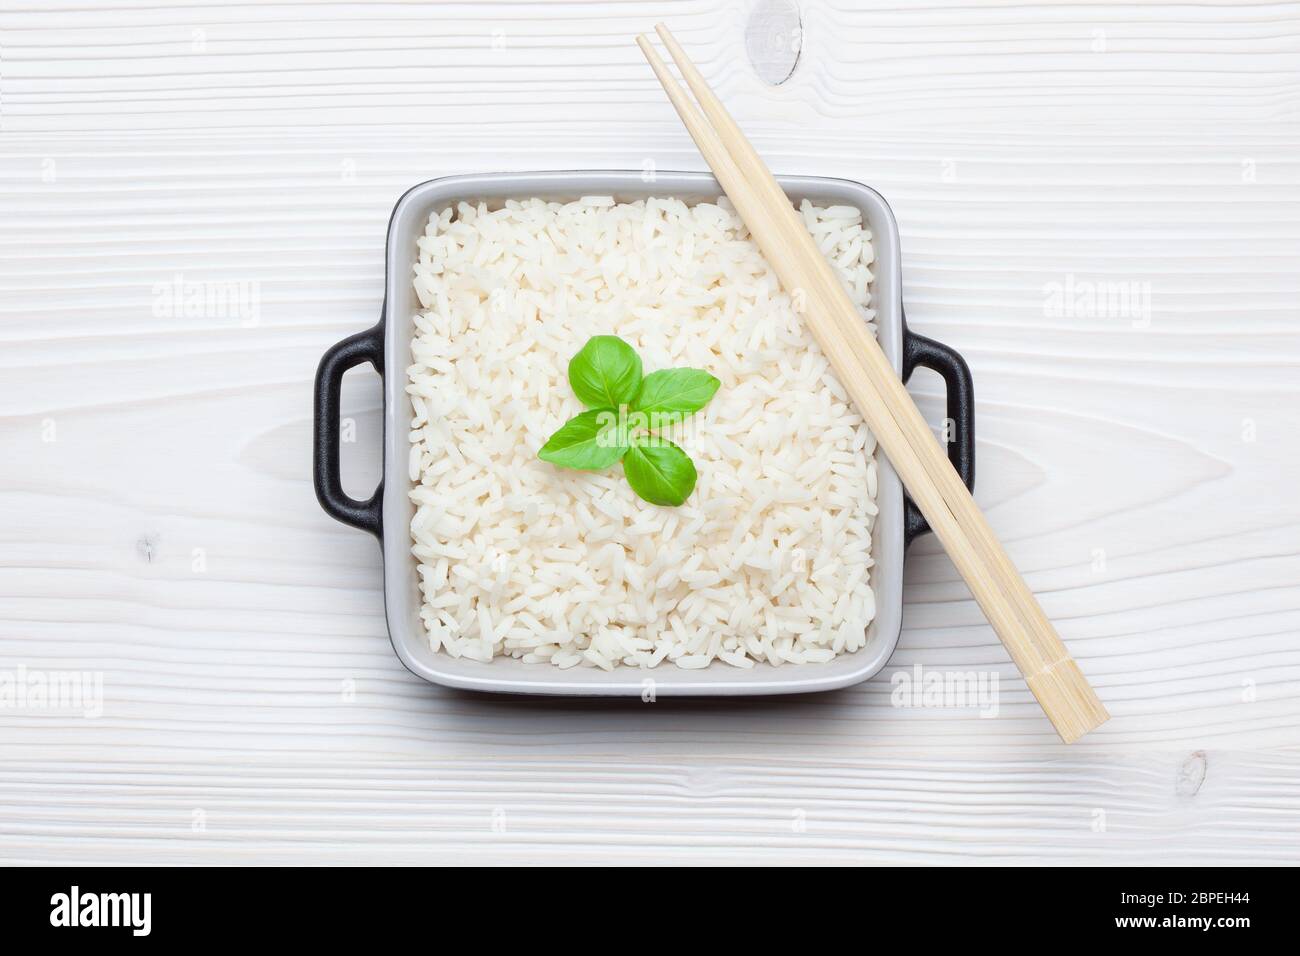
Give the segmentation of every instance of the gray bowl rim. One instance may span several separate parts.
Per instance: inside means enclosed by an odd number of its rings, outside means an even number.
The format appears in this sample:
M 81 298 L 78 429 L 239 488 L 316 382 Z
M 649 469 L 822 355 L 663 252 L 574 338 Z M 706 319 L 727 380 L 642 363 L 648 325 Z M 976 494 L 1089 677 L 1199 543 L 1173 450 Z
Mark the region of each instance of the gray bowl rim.
M 824 663 L 761 665 L 746 669 L 715 663 L 701 670 L 682 670 L 666 662 L 653 670 L 619 666 L 612 671 L 583 667 L 566 669 L 499 658 L 485 664 L 431 651 L 418 619 L 419 598 L 408 532 L 409 512 L 406 435 L 410 409 L 405 400 L 405 370 L 409 362 L 409 336 L 402 335 L 411 315 L 395 314 L 398 303 L 407 304 L 415 248 L 413 224 L 422 231 L 432 210 L 460 200 L 544 197 L 567 198 L 597 194 L 632 199 L 658 194 L 699 201 L 722 194 L 712 174 L 658 170 L 649 180 L 641 171 L 606 170 L 455 174 L 411 186 L 396 202 L 387 233 L 385 296 L 382 318 L 373 331 L 383 336 L 384 442 L 383 483 L 375 496 L 381 501 L 383 527 L 401 530 L 380 536 L 384 567 L 385 612 L 391 641 L 398 658 L 414 675 L 443 686 L 484 692 L 541 695 L 638 697 L 779 695 L 828 691 L 860 683 L 884 669 L 901 636 L 904 541 L 904 499 L 900 481 L 878 448 L 878 513 L 873 537 L 872 581 L 878 607 L 866 647 Z M 872 299 L 880 343 L 896 372 L 902 374 L 904 323 L 901 296 L 901 258 L 896 220 L 887 202 L 875 189 L 849 179 L 808 176 L 778 176 L 779 182 L 795 202 L 803 198 L 854 205 L 862 210 L 872 232 L 874 257 Z

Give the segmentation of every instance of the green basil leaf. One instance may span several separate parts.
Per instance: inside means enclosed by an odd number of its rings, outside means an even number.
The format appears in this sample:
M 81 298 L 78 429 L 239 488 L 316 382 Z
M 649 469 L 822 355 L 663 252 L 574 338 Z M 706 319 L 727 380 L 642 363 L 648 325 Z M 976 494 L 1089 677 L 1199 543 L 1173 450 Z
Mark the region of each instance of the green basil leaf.
M 720 386 L 720 380 L 701 369 L 687 368 L 672 369 L 655 371 L 644 378 L 634 406 L 637 411 L 645 413 L 649 417 L 651 429 L 680 421 L 692 413 L 702 408 L 709 402 Z
M 571 419 L 552 435 L 538 453 L 538 457 L 561 467 L 583 470 L 600 470 L 615 464 L 629 450 L 620 431 L 617 412 L 608 407 L 585 412 Z
M 671 506 L 681 505 L 693 491 L 698 475 L 693 462 L 680 447 L 664 439 L 647 438 L 636 440 L 624 458 L 624 471 L 631 487 L 644 500 L 656 505 Z
M 642 363 L 640 357 L 630 345 L 616 336 L 603 335 L 592 337 L 569 363 L 568 372 L 570 384 L 578 398 L 590 408 L 617 408 L 624 404 L 631 404 L 642 383 Z

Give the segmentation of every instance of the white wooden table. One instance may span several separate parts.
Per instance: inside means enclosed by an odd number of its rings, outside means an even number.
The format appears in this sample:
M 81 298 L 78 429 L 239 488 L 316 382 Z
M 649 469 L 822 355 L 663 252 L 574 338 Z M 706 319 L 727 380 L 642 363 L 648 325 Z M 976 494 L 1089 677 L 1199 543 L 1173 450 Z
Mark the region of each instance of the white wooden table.
M 1300 839 L 1300 4 L 804 3 L 802 59 L 785 85 L 762 84 L 744 54 L 749 0 L 551 3 L 151 3 L 9 0 L 0 14 L 0 243 L 4 247 L 0 339 L 0 672 L 102 674 L 103 715 L 29 706 L 0 708 L 0 860 L 53 862 L 817 861 L 822 862 L 1253 862 L 1295 860 Z M 901 222 L 908 316 L 916 329 L 960 348 L 975 371 L 980 501 L 1113 714 L 1112 722 L 1070 749 L 1058 743 L 946 558 L 926 539 L 908 557 L 904 636 L 889 669 L 861 687 L 803 699 L 619 704 L 478 697 L 425 685 L 403 670 L 386 640 L 375 542 L 326 518 L 310 489 L 310 382 L 323 349 L 378 316 L 387 213 L 406 186 L 444 173 L 533 168 L 703 168 L 630 38 L 666 17 L 777 171 L 856 177 L 885 193 Z M 917 666 L 1000 674 L 1001 712 L 891 706 L 891 675 Z M 378 396 L 374 378 L 353 374 L 344 393 L 357 441 L 347 447 L 348 486 L 362 494 L 378 475 Z M 170 295 L 177 283 L 248 294 L 188 311 Z M 920 374 L 912 389 L 937 418 L 938 380 Z

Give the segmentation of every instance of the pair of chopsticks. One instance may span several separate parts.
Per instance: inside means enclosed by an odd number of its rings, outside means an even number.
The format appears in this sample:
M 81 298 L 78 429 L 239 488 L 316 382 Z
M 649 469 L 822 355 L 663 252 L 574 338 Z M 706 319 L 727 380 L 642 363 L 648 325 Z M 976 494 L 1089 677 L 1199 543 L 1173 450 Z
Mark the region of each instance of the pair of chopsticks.
M 1108 719 L 1108 714 L 996 537 L 843 287 L 777 181 L 668 30 L 661 24 L 655 28 L 700 106 L 691 101 L 644 35 L 636 40 L 695 143 L 783 285 L 796 302 L 804 301 L 804 319 L 913 499 L 930 524 L 1061 738 L 1071 743 Z

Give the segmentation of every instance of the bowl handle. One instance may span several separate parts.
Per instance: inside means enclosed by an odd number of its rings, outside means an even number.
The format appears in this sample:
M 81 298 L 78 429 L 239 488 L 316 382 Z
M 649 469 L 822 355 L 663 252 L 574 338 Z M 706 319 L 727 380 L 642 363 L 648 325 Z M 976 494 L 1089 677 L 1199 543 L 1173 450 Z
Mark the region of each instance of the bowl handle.
M 314 485 L 319 502 L 327 514 L 341 522 L 371 533 L 382 540 L 381 508 L 383 488 L 382 479 L 373 495 L 367 501 L 357 501 L 343 492 L 340 476 L 340 397 L 344 372 L 364 362 L 370 362 L 383 377 L 384 324 L 382 320 L 372 328 L 344 339 L 327 350 L 318 367 L 315 383 L 314 426 Z
M 946 387 L 946 418 L 952 430 L 947 442 L 948 458 L 968 489 L 973 491 L 975 478 L 975 448 L 973 383 L 970 370 L 962 355 L 950 347 L 909 330 L 904 317 L 903 382 L 907 381 L 917 366 L 934 370 L 942 376 Z M 928 523 L 912 500 L 908 497 L 905 502 L 904 547 L 909 546 L 917 536 L 931 531 Z

